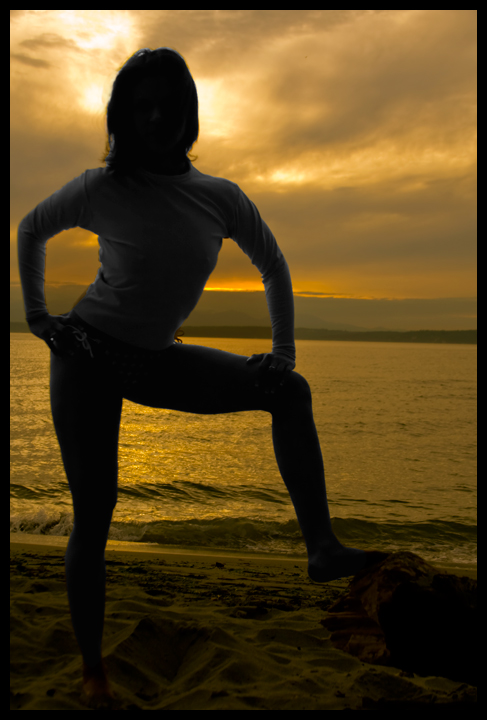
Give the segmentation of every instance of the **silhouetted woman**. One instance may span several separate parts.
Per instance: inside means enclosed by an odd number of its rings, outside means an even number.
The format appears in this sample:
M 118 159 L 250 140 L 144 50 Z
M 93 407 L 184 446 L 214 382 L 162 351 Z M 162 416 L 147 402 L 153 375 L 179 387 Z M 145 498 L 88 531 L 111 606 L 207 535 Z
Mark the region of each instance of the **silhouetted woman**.
M 293 503 L 307 548 L 309 576 L 318 583 L 353 574 L 385 556 L 343 546 L 333 533 L 327 502 L 322 456 L 312 413 L 311 393 L 306 379 L 294 371 L 295 361 L 293 292 L 288 266 L 272 234 L 255 206 L 234 182 L 200 173 L 187 157 L 199 133 L 197 88 L 182 56 L 170 48 L 138 50 L 118 71 L 107 108 L 108 141 L 105 167 L 87 170 L 35 207 L 20 223 L 18 235 L 19 266 L 27 321 L 33 334 L 45 340 L 51 351 L 50 387 L 52 416 L 73 501 L 74 524 L 65 556 L 67 589 L 74 630 L 82 653 L 85 692 L 96 699 L 111 696 L 101 652 L 105 596 L 105 547 L 117 495 L 117 461 L 119 429 L 123 397 L 137 404 L 192 413 L 208 414 L 263 410 L 272 414 L 272 437 L 278 466 Z M 175 333 L 196 306 L 214 266 L 224 237 L 232 237 L 262 274 L 272 326 L 272 352 L 248 357 L 175 341 Z M 49 316 L 44 297 L 45 246 L 48 238 L 75 226 L 99 235 L 101 265 L 96 278 L 69 314 Z

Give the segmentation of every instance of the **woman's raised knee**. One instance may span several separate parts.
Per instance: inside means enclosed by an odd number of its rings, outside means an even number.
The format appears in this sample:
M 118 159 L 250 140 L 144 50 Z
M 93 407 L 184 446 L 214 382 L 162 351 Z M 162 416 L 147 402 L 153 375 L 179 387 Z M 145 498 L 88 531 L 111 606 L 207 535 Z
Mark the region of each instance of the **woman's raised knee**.
M 277 395 L 281 395 L 287 402 L 291 401 L 300 404 L 307 403 L 311 403 L 311 390 L 308 382 L 305 377 L 293 370 L 286 379 L 282 387 Z

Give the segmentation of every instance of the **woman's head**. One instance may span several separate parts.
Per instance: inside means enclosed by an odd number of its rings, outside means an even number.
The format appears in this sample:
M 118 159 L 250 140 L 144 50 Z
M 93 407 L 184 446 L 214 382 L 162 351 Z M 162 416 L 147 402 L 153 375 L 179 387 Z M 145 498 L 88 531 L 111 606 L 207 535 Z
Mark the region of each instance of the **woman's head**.
M 194 81 L 182 56 L 173 49 L 164 47 L 155 50 L 143 49 L 133 54 L 120 69 L 115 79 L 106 112 L 107 136 L 106 150 L 102 159 L 110 169 L 128 169 L 137 165 L 156 164 L 162 158 L 178 163 L 185 161 L 188 153 L 197 139 L 199 130 L 197 90 Z

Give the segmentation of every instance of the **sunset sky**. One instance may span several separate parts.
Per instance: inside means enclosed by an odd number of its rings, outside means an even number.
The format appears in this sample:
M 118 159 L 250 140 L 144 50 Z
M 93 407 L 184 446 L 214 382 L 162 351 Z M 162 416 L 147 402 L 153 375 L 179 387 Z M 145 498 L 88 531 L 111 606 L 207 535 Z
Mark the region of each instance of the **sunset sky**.
M 377 299 L 475 298 L 476 294 L 477 10 L 11 10 L 11 283 L 15 294 L 19 289 L 16 243 L 18 223 L 35 205 L 88 168 L 100 167 L 105 141 L 105 108 L 117 70 L 138 48 L 169 46 L 182 53 L 196 82 L 199 98 L 200 136 L 192 151 L 199 157 L 194 164 L 201 172 L 234 180 L 255 203 L 288 260 L 295 296 Z M 79 285 L 81 290 L 94 280 L 98 267 L 97 237 L 77 228 L 55 237 L 47 245 L 46 285 Z M 227 239 L 206 289 L 263 290 L 260 275 L 233 241 Z

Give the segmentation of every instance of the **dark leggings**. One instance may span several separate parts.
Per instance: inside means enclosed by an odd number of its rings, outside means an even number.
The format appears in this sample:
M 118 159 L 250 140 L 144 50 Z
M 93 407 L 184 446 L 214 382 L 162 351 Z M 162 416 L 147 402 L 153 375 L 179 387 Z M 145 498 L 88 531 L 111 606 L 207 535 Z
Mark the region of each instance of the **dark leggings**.
M 246 411 L 265 411 L 271 413 L 273 443 L 279 470 L 291 497 L 310 557 L 333 538 L 327 501 L 322 456 L 313 418 L 311 395 L 307 381 L 297 372 L 292 371 L 276 394 L 267 394 L 255 382 L 260 373 L 258 364 L 246 364 L 247 357 L 202 346 L 176 343 L 161 352 L 148 352 L 114 340 L 83 322 L 73 312 L 65 316 L 63 336 L 71 333 L 75 355 L 71 357 L 51 353 L 50 391 L 53 420 L 73 501 L 74 524 L 65 555 L 67 590 L 74 629 L 85 664 L 94 665 L 100 661 L 105 599 L 105 548 L 113 511 L 117 502 L 118 442 L 123 397 L 140 405 L 201 414 L 213 414 Z

